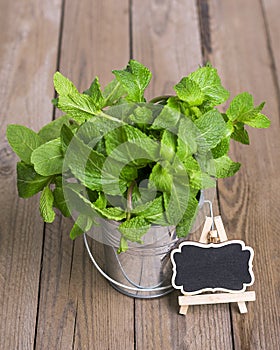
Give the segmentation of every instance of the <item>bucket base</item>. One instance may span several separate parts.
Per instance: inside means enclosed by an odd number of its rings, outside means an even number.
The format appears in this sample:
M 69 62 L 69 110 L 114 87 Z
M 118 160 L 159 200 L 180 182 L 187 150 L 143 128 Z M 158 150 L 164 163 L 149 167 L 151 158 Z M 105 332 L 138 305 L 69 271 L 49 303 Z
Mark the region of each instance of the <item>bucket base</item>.
M 174 291 L 174 289 L 171 285 L 170 287 L 171 288 L 163 291 L 155 291 L 154 293 L 156 294 L 151 294 L 152 292 L 140 292 L 142 291 L 136 292 L 131 292 L 127 291 L 111 282 L 109 282 L 112 287 L 119 292 L 129 297 L 132 297 L 138 299 L 152 299 L 161 297 L 166 295 Z

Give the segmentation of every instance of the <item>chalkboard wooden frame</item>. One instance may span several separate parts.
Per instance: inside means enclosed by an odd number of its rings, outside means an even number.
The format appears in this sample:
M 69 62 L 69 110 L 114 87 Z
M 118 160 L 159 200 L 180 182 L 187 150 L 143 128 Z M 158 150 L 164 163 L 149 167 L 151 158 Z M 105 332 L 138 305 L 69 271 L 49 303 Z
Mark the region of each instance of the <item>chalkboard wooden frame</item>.
M 215 292 L 220 291 L 232 293 L 237 293 L 244 292 L 248 286 L 251 286 L 254 282 L 255 278 L 253 272 L 253 262 L 254 252 L 252 248 L 248 246 L 246 246 L 244 242 L 240 240 L 230 240 L 220 243 L 212 243 L 208 244 L 190 241 L 185 241 L 180 244 L 178 248 L 174 249 L 171 253 L 171 259 L 173 267 L 173 273 L 171 282 L 173 287 L 177 289 L 181 290 L 182 294 L 187 295 L 194 295 L 206 292 Z M 243 283 L 243 288 L 236 290 L 224 288 L 216 287 L 215 288 L 207 287 L 196 290 L 189 291 L 185 292 L 183 284 L 176 284 L 176 278 L 178 274 L 175 254 L 182 254 L 182 250 L 183 250 L 185 246 L 192 246 L 200 248 L 207 249 L 211 248 L 218 249 L 229 245 L 233 245 L 239 244 L 243 251 L 249 251 L 250 257 L 249 257 L 247 269 L 250 275 L 251 279 L 250 283 Z

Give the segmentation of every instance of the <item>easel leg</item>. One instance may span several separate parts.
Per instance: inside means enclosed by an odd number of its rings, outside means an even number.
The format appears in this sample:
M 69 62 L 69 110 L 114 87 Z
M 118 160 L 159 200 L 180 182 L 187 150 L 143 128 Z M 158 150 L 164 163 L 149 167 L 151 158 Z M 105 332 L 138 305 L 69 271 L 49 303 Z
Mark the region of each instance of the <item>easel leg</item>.
M 245 301 L 242 301 L 238 302 L 238 304 L 239 310 L 241 314 L 246 313 L 247 313 L 248 310 L 247 309 Z
M 184 305 L 180 307 L 179 314 L 184 315 L 186 315 L 188 310 L 189 305 L 188 307 L 188 305 Z

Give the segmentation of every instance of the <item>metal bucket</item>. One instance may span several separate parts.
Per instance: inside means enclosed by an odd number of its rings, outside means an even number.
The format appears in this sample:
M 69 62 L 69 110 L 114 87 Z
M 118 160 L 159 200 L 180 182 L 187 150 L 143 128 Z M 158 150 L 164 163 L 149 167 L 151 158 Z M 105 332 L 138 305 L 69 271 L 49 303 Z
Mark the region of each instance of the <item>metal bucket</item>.
M 87 233 L 91 238 L 101 240 L 96 235 L 102 235 L 104 254 L 104 271 L 100 272 L 108 279 L 112 286 L 123 294 L 137 298 L 155 298 L 166 294 L 172 291 L 171 280 L 172 269 L 169 254 L 172 248 L 177 242 L 175 227 L 171 226 L 151 226 L 150 230 L 143 236 L 143 244 L 129 242 L 129 249 L 125 252 L 118 254 L 117 251 L 121 235 L 118 229 L 119 223 L 102 219 L 100 223 L 101 226 L 97 233 L 93 231 Z
M 99 225 L 92 230 L 84 234 L 84 241 L 86 248 L 93 263 L 97 269 L 111 284 L 117 290 L 126 295 L 136 298 L 154 298 L 162 296 L 171 292 L 173 288 L 171 284 L 172 268 L 170 257 L 170 253 L 179 240 L 176 236 L 175 226 L 151 226 L 150 230 L 143 236 L 143 244 L 128 242 L 128 251 L 117 254 L 121 235 L 118 229 L 119 223 L 100 218 Z M 104 255 L 101 268 L 92 254 L 86 237 L 89 236 L 94 240 L 102 243 L 104 251 Z M 200 210 L 193 228 L 193 230 L 200 226 L 205 217 L 205 212 L 202 208 L 204 203 L 209 202 L 211 214 L 212 212 L 212 201 L 206 200 L 205 191 L 202 191 L 200 197 L 199 206 Z M 213 198 L 213 192 L 207 192 L 209 197 Z

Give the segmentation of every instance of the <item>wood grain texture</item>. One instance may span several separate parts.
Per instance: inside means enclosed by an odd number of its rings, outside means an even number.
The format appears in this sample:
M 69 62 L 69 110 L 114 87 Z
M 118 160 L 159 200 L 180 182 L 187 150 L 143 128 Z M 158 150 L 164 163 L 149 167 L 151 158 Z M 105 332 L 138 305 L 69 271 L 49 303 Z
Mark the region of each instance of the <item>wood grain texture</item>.
M 236 144 L 231 156 L 243 164 L 241 171 L 234 178 L 221 181 L 219 187 L 222 215 L 229 238 L 241 238 L 255 249 L 254 270 L 256 281 L 254 285 L 257 301 L 248 306 L 248 314 L 240 316 L 233 306 L 232 313 L 235 349 L 280 349 L 279 336 L 279 286 L 280 280 L 279 265 L 280 261 L 277 216 L 276 212 L 279 207 L 279 164 L 280 152 L 278 98 L 273 76 L 274 72 L 271 65 L 271 52 L 268 47 L 265 24 L 261 7 L 259 2 L 254 0 L 229 2 L 214 0 L 209 3 L 212 22 L 212 38 L 214 43 L 212 59 L 214 65 L 218 66 L 226 87 L 235 93 L 243 91 L 250 91 L 255 95 L 256 104 L 266 99 L 267 103 L 265 110 L 272 120 L 272 127 L 265 131 L 250 130 L 251 140 L 250 148 Z M 279 21 L 273 24 L 279 26 Z
M 146 64 L 153 71 L 153 78 L 148 96 L 173 93 L 172 88 L 180 79 L 198 67 L 202 60 L 197 10 L 195 1 L 143 1 L 134 0 L 132 9 L 133 39 L 133 48 L 134 58 Z M 230 321 L 228 305 L 200 306 L 189 308 L 187 317 L 180 316 L 177 300 L 178 294 L 175 292 L 158 300 L 136 300 L 135 320 L 136 324 L 136 348 L 140 350 L 149 349 L 219 349 L 224 350 L 232 348 Z M 201 232 L 191 235 L 198 240 Z
M 263 14 L 266 28 L 267 44 L 269 51 L 270 49 L 271 63 L 273 71 L 274 69 L 275 77 L 278 81 L 276 88 L 278 89 L 278 93 L 279 95 L 280 77 L 280 51 L 279 46 L 280 28 L 279 23 L 280 9 L 280 5 L 279 1 L 275 0 L 261 0 Z
M 0 230 L 0 348 L 4 350 L 17 349 L 33 349 L 38 301 L 38 290 L 42 249 L 43 225 L 38 209 L 38 197 L 25 201 L 18 198 L 16 187 L 16 173 L 15 169 L 17 158 L 12 152 L 5 137 L 6 127 L 8 123 L 19 123 L 31 127 L 37 130 L 52 119 L 52 106 L 49 101 L 53 96 L 53 91 L 51 79 L 56 65 L 60 10 L 61 0 L 53 0 L 43 3 L 31 0 L 27 1 L 0 2 L 0 74 L 1 78 L 0 93 L 1 116 L 0 121 L 0 209 L 1 213 Z
M 37 337 L 36 342 L 36 349 L 114 349 L 134 349 L 134 300 L 115 291 L 109 284 L 95 269 L 88 256 L 81 237 L 72 243 L 69 238 L 71 224 L 70 220 L 58 219 L 55 224 L 47 226 L 43 260 Z M 128 2 L 118 3 L 112 0 L 104 2 L 90 0 L 78 2 L 68 0 L 65 5 L 61 52 L 60 57 L 60 70 L 74 82 L 81 91 L 86 90 L 96 75 L 100 76 L 102 86 L 113 78 L 111 72 L 112 68 L 122 68 L 127 64 L 129 57 L 129 13 Z M 95 257 L 102 258 L 102 247 L 94 243 L 92 247 Z
M 153 74 L 153 78 L 149 88 L 147 90 L 147 95 L 148 99 L 160 95 L 174 93 L 173 87 L 181 78 L 197 68 L 202 61 L 199 29 L 196 2 L 193 0 L 181 0 L 177 1 L 167 0 L 162 1 L 132 0 L 132 16 L 133 52 L 134 58 L 140 61 L 149 67 Z

